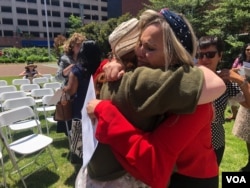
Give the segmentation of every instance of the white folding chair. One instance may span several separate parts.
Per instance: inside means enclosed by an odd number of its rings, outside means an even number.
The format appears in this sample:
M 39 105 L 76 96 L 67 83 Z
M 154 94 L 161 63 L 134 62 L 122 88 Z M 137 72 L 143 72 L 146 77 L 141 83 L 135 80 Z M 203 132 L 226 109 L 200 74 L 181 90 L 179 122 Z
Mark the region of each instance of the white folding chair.
M 16 86 L 12 85 L 8 85 L 6 86 L 0 86 L 0 94 L 4 92 L 8 92 L 17 91 L 17 90 Z M 0 106 L 2 112 L 2 105 L 0 102 Z
M 17 91 L 17 90 L 16 86 L 12 85 L 8 85 L 6 86 L 0 86 L 0 94 L 4 92 L 8 92 Z
M 52 75 L 53 74 L 42 74 L 42 77 L 47 77 L 49 81 L 51 79 Z
M 39 77 L 37 78 L 33 78 L 32 83 L 37 84 L 38 84 L 42 87 L 44 83 L 48 83 L 49 81 L 50 80 L 46 77 Z
M 56 81 L 55 76 L 51 76 L 50 81 L 51 82 L 57 82 L 57 79 Z
M 19 131 L 29 129 L 37 126 L 37 122 L 38 122 L 40 126 L 40 123 L 37 112 L 36 111 L 36 103 L 33 97 L 27 97 L 27 96 L 25 97 L 9 99 L 5 100 L 2 105 L 3 109 L 3 111 L 7 111 L 13 109 L 24 106 L 28 106 L 34 109 L 35 115 L 36 113 L 36 117 L 35 119 L 31 119 L 12 124 L 8 126 L 9 130 L 7 130 L 9 135 L 9 139 L 13 139 L 12 132 L 15 131 Z
M 55 123 L 58 121 L 54 121 L 53 114 L 54 113 L 56 108 L 55 106 L 56 104 L 51 101 L 51 98 L 54 96 L 52 95 L 46 95 L 42 97 L 42 105 L 41 107 L 37 107 L 36 110 L 38 112 L 43 112 L 46 123 L 47 130 L 47 134 L 49 134 L 49 129 L 48 122 L 51 123 Z
M 20 86 L 20 90 L 25 92 L 27 96 L 30 95 L 31 95 L 31 90 L 36 89 L 40 89 L 40 85 L 36 84 L 23 84 Z
M 42 97 L 46 95 L 53 95 L 54 93 L 53 89 L 49 88 L 42 88 L 38 89 L 34 89 L 31 91 L 31 95 L 35 100 L 38 105 L 36 106 L 39 106 L 39 103 L 42 103 Z
M 6 80 L 0 80 L 0 86 L 7 86 L 8 84 Z
M 12 85 L 19 86 L 23 84 L 30 84 L 30 80 L 25 78 L 26 79 L 13 79 L 12 81 Z
M 0 158 L 2 171 L 3 183 L 2 185 L 5 187 L 7 187 L 6 183 L 5 168 L 4 164 L 2 151 L 1 144 L 0 145 Z
M 36 116 L 32 108 L 27 106 L 24 106 L 0 113 L 0 127 L 1 129 L 0 134 L 1 140 L 2 140 L 7 151 L 13 166 L 13 170 L 11 174 L 18 173 L 23 184 L 25 188 L 27 187 L 26 182 L 25 184 L 25 179 L 38 170 L 46 166 L 52 162 L 57 169 L 57 166 L 53 157 L 51 151 L 49 147 L 53 141 L 53 139 L 49 137 L 42 134 L 40 125 L 37 121 L 37 133 L 30 134 L 29 132 L 25 131 L 23 135 L 28 134 L 18 139 L 13 141 L 9 141 L 5 132 L 7 131 L 1 131 L 6 127 L 17 122 L 22 121 L 26 119 L 35 118 Z M 31 168 L 36 170 L 32 172 L 27 174 L 27 171 L 24 175 L 24 170 L 27 166 L 36 164 L 40 168 Z M 45 155 L 49 154 L 51 160 L 43 160 L 40 164 L 38 160 L 40 155 Z M 26 157 L 32 157 L 33 161 L 27 164 Z M 22 161 L 24 163 L 19 163 Z
M 54 90 L 55 91 L 60 88 L 61 88 L 62 84 L 59 82 L 48 82 L 50 83 L 45 83 L 43 86 L 43 88 L 50 88 Z
M 0 93 L 0 101 L 2 102 L 8 99 L 15 98 L 17 98 L 26 97 L 26 93 L 23 91 L 13 91 L 11 92 L 6 92 Z
M 21 91 L 13 91 L 11 92 L 6 92 L 0 93 L 0 105 L 2 108 L 2 104 L 5 100 L 9 99 L 14 98 L 26 97 L 26 96 L 25 92 Z

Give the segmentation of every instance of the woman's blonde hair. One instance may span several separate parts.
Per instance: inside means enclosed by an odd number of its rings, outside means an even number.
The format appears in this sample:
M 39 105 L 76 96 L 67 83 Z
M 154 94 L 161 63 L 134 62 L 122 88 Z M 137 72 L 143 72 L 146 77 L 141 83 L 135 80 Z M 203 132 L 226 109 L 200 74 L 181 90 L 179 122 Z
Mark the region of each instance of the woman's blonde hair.
M 191 38 L 193 48 L 192 48 L 191 52 L 188 52 L 183 45 L 176 36 L 176 35 L 171 27 L 165 18 L 158 12 L 149 9 L 149 10 L 144 11 L 140 17 L 139 22 L 139 26 L 141 30 L 141 34 L 143 31 L 148 26 L 154 24 L 160 24 L 162 28 L 163 32 L 164 49 L 165 63 L 165 67 L 167 70 L 169 66 L 188 64 L 193 65 L 193 58 L 195 57 L 197 46 L 197 42 L 196 37 L 190 23 L 188 21 L 184 16 L 185 15 L 177 14 L 177 15 L 182 18 L 185 22 L 189 30 L 191 35 L 192 40 Z
M 85 42 L 86 38 L 83 34 L 79 33 L 73 33 L 73 35 L 67 40 L 65 42 L 63 46 L 64 53 L 67 55 L 73 55 L 73 49 L 76 44 L 81 44 L 84 40 Z

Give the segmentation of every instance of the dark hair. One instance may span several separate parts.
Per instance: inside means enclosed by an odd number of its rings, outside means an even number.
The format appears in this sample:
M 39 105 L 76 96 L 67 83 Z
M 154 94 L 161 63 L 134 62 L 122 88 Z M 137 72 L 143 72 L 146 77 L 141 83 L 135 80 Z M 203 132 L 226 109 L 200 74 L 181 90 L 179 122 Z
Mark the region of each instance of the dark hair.
M 198 48 L 199 47 L 201 49 L 205 49 L 211 46 L 211 45 L 215 46 L 217 50 L 219 55 L 221 55 L 221 54 L 224 50 L 224 43 L 221 38 L 220 38 L 216 36 L 202 36 L 199 40 Z
M 94 74 L 98 67 L 99 67 L 101 60 L 101 51 L 99 47 L 95 41 L 91 40 L 87 40 L 83 41 L 79 52 L 78 55 L 78 59 L 79 63 L 81 63 L 85 70 L 86 71 L 90 74 Z
M 242 65 L 243 65 L 243 61 L 246 61 L 246 57 L 247 59 L 245 51 L 248 46 L 250 46 L 250 43 L 248 43 L 244 45 L 241 51 L 241 54 L 239 56 L 239 64 Z

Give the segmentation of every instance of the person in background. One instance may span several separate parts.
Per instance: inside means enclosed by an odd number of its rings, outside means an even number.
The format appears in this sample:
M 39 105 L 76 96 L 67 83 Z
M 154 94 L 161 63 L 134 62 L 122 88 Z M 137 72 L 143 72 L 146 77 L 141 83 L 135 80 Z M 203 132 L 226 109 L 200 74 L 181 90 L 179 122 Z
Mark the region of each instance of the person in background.
M 101 52 L 99 47 L 94 40 L 84 40 L 81 45 L 80 50 L 78 54 L 77 63 L 72 66 L 69 76 L 68 83 L 63 87 L 63 91 L 70 96 L 71 99 L 73 99 L 73 105 L 72 109 L 73 115 L 72 119 L 71 144 L 72 142 L 71 149 L 71 163 L 82 163 L 82 154 L 83 156 L 82 149 L 82 124 L 81 119 L 82 117 L 81 112 L 84 102 L 88 87 L 91 75 L 95 73 L 101 61 Z
M 58 69 L 55 76 L 56 80 L 63 83 L 65 85 L 66 85 L 68 80 L 68 76 L 70 72 L 73 65 L 77 63 L 77 59 L 78 53 L 81 47 L 82 42 L 85 40 L 86 40 L 86 38 L 83 34 L 79 33 L 73 33 L 71 37 L 67 40 L 65 42 L 63 46 L 63 48 L 64 54 L 61 56 Z
M 77 59 L 79 51 L 81 47 L 83 41 L 87 39 L 86 38 L 83 34 L 79 33 L 73 33 L 71 37 L 67 40 L 64 43 L 63 48 L 64 54 L 61 56 L 58 69 L 55 75 L 55 79 L 63 84 L 61 85 L 63 86 L 67 85 L 69 73 L 70 73 L 72 67 L 77 63 Z M 57 124 L 57 133 L 59 133 L 63 132 L 67 135 L 68 134 L 65 122 L 61 121 L 58 121 Z M 71 120 L 67 122 L 68 124 L 68 129 L 71 130 Z
M 244 60 L 245 61 L 248 62 L 250 61 L 249 52 L 246 51 L 246 49 L 250 44 L 250 43 L 244 45 L 241 52 L 238 57 L 237 57 L 233 63 L 232 68 L 236 69 L 240 69 L 243 65 Z M 239 104 L 233 100 L 229 99 L 229 103 L 231 110 L 232 116 L 231 116 L 225 119 L 228 120 L 234 120 L 236 117 L 239 106 Z
M 212 123 L 211 128 L 212 126 L 212 141 L 213 147 L 216 153 L 218 165 L 220 165 L 223 157 L 225 146 L 225 131 L 223 125 L 225 123 L 225 119 L 224 114 L 228 103 L 228 99 L 234 97 L 239 99 L 238 102 L 242 105 L 246 107 L 250 107 L 250 93 L 249 84 L 244 81 L 244 77 L 239 74 L 237 69 L 223 69 L 219 70 L 217 74 L 223 79 L 225 83 L 227 88 L 224 94 L 214 101 L 215 111 L 215 118 Z M 219 64 L 222 58 L 224 48 L 224 44 L 222 40 L 218 37 L 214 36 L 202 36 L 199 40 L 197 55 L 199 65 L 203 65 L 210 69 L 216 73 L 218 64 Z
M 25 70 L 18 75 L 24 77 L 25 77 L 25 78 L 30 80 L 32 84 L 33 77 L 34 78 L 41 77 L 42 75 L 41 73 L 36 70 L 37 66 L 38 65 L 36 65 L 32 62 L 28 62 L 26 66 L 25 65 Z
M 240 171 L 245 172 L 250 172 L 250 110 L 242 105 L 240 105 L 236 118 L 234 124 L 232 131 L 233 135 L 234 135 L 239 138 L 246 142 L 247 151 L 248 157 L 248 161 L 245 166 L 240 169 Z M 239 59 L 243 67 L 243 61 L 246 62 L 250 63 L 250 43 L 244 45 L 242 58 Z M 249 82 L 249 77 L 246 76 L 246 77 Z
M 98 132 L 97 137 L 100 142 L 110 145 L 117 158 L 129 173 L 153 187 L 163 187 L 167 186 L 174 164 L 178 162 L 177 169 L 180 178 L 171 179 L 171 186 L 175 186 L 178 181 L 182 182 L 182 186 L 193 186 L 190 184 L 195 178 L 199 185 L 199 181 L 205 180 L 204 184 L 215 187 L 217 186 L 218 171 L 215 154 L 211 147 L 210 126 L 213 114 L 211 104 L 205 104 L 198 107 L 194 114 L 197 115 L 199 110 L 204 111 L 203 115 L 205 121 L 197 123 L 200 119 L 195 120 L 190 118 L 186 126 L 190 125 L 189 130 L 194 130 L 191 135 L 181 129 L 182 119 L 187 116 L 183 115 L 171 116 L 173 112 L 182 114 L 189 105 L 179 102 L 182 98 L 177 96 L 179 92 L 175 90 L 181 76 L 182 87 L 184 95 L 185 86 L 188 86 L 190 93 L 192 89 L 199 87 L 199 82 L 192 87 L 195 82 L 202 79 L 197 67 L 193 67 L 192 56 L 196 49 L 194 34 L 188 23 L 182 15 L 178 15 L 164 8 L 160 14 L 152 10 L 145 11 L 140 18 L 142 32 L 140 36 L 139 44 L 136 50 L 137 57 L 139 67 L 134 70 L 124 74 L 121 81 L 113 84 L 119 86 L 119 90 L 113 88 L 109 88 L 112 93 L 111 100 L 118 108 L 134 125 L 143 130 L 143 132 L 132 126 L 129 127 L 136 132 L 133 137 L 133 130 L 126 132 L 126 126 L 128 122 L 123 121 L 117 113 L 112 109 L 110 102 L 105 109 L 97 112 L 102 117 L 97 119 L 104 124 L 103 133 Z M 96 187 L 110 186 L 116 182 L 116 186 L 125 187 L 132 187 L 132 183 L 138 183 L 131 177 L 121 172 L 114 177 L 123 175 L 122 177 L 105 181 L 99 176 L 93 180 L 87 179 L 87 184 Z M 203 165 L 205 160 L 209 159 L 209 169 L 205 175 L 194 171 L 206 167 L 198 163 L 201 158 Z M 191 165 L 189 170 L 185 172 L 183 165 L 187 168 L 189 159 L 196 159 L 197 168 Z M 92 158 L 95 161 L 99 155 L 107 161 L 109 159 L 100 153 L 98 147 Z M 154 88 L 141 90 L 141 86 L 161 86 L 154 95 Z M 98 168 L 90 161 L 89 168 L 89 176 L 93 178 L 93 167 Z M 184 180 L 184 174 L 181 178 L 182 173 L 189 175 L 190 180 L 188 185 L 179 179 Z M 202 143 L 208 143 L 204 152 L 201 145 L 196 145 L 193 143 Z M 184 143 L 176 138 L 176 132 L 181 132 L 178 137 L 185 139 Z M 101 97 L 106 85 L 112 85 L 112 83 L 104 84 L 101 93 Z M 197 146 L 202 148 L 197 156 L 198 150 L 192 149 Z M 225 86 L 221 79 L 218 80 L 224 88 L 222 92 L 224 92 Z M 201 135 L 197 136 L 202 132 L 207 134 L 205 138 Z M 171 127 L 177 131 L 174 133 L 170 133 Z M 162 131 L 153 131 L 157 126 Z M 178 100 L 171 100 L 172 96 L 178 98 Z M 105 178 L 106 173 L 102 170 L 103 178 Z M 127 46 L 130 40 L 124 40 Z M 117 49 L 121 49 L 122 45 L 117 45 Z M 113 120 L 108 119 L 111 117 L 108 113 L 112 114 Z M 180 31 L 184 33 L 182 36 L 178 35 Z M 197 101 L 192 103 L 196 108 Z M 171 152 L 167 152 L 168 148 L 172 148 Z M 116 125 L 119 127 L 112 129 L 112 127 Z M 146 81 L 151 79 L 152 84 Z M 129 87 L 123 90 L 124 85 Z M 158 126 L 161 121 L 165 123 Z M 178 156 L 183 152 L 182 158 Z M 200 155 L 206 155 L 205 159 Z M 191 148 L 194 153 L 190 154 Z M 170 16 L 174 18 L 171 22 Z M 115 52 L 116 47 L 111 50 Z M 145 66 L 153 67 L 147 69 Z M 193 141 L 191 145 L 189 138 Z M 168 46 L 173 50 L 169 51 Z M 196 96 L 195 91 L 192 97 Z M 188 102 L 194 101 L 191 98 Z M 181 38 L 187 36 L 187 39 Z M 190 106 L 189 110 L 194 108 Z M 167 35 L 168 39 L 164 40 Z M 138 133 L 138 141 L 136 138 Z M 188 138 L 184 134 L 188 134 Z M 162 145 L 158 144 L 162 141 Z M 145 165 L 146 160 L 148 165 Z M 160 82 L 167 82 L 163 84 Z

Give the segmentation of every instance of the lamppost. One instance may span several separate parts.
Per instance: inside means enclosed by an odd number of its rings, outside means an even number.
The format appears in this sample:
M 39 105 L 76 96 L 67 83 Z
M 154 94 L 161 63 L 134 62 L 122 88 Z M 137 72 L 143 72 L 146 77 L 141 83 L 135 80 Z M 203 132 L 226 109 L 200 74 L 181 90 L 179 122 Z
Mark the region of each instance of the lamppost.
M 47 0 L 44 0 L 44 5 L 45 13 L 46 25 L 47 39 L 48 50 L 49 60 L 51 59 L 50 50 L 50 41 L 49 32 L 48 23 L 47 8 Z
M 85 18 L 84 13 L 84 5 L 83 4 L 79 4 L 80 10 L 80 16 L 82 20 L 82 25 L 84 25 L 84 16 Z

